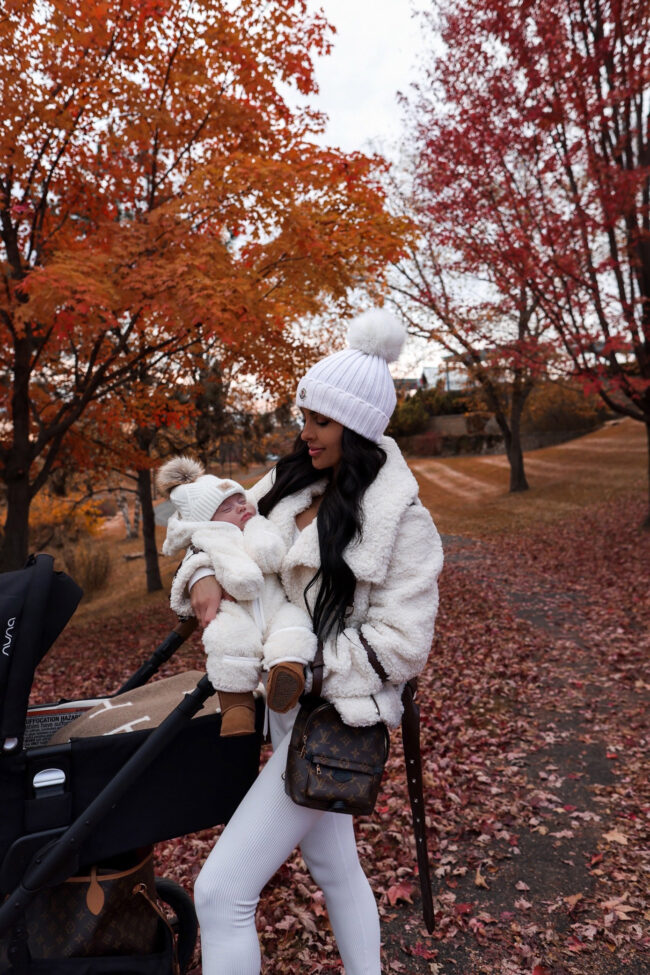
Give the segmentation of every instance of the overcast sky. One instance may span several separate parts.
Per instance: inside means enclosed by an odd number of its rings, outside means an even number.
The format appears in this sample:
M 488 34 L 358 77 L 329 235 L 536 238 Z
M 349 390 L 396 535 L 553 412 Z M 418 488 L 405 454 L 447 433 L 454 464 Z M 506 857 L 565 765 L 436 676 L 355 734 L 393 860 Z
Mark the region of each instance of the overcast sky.
M 338 30 L 333 39 L 333 54 L 318 60 L 315 70 L 321 93 L 317 99 L 310 99 L 329 116 L 328 129 L 322 141 L 348 151 L 367 148 L 369 143 L 379 140 L 386 147 L 399 139 L 401 113 L 397 100 L 397 91 L 406 92 L 415 75 L 416 59 L 420 50 L 420 35 L 417 22 L 411 15 L 412 0 L 310 0 L 311 9 L 322 8 L 328 20 Z
M 327 129 L 319 139 L 323 144 L 337 146 L 346 151 L 377 149 L 389 158 L 397 159 L 402 113 L 397 100 L 398 91 L 408 93 L 409 85 L 417 79 L 418 61 L 423 51 L 421 29 L 412 14 L 413 0 L 308 0 L 312 10 L 322 8 L 328 20 L 337 29 L 331 55 L 317 60 L 316 75 L 320 90 L 319 97 L 310 97 L 309 102 L 329 116 Z M 421 365 L 437 363 L 441 357 L 440 347 L 409 339 L 400 359 L 391 369 L 395 376 L 418 375 Z M 426 0 L 418 0 L 416 8 L 426 7 Z

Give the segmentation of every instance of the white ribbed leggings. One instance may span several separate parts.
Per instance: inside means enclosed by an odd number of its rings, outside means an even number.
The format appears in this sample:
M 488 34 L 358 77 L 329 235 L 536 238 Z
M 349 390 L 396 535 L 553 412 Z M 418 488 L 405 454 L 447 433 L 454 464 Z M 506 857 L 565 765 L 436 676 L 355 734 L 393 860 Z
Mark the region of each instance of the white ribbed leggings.
M 298 806 L 286 795 L 283 780 L 290 730 L 298 709 L 286 715 L 269 714 L 274 752 L 224 830 L 202 869 L 195 885 L 195 904 L 201 930 L 203 975 L 259 975 L 261 962 L 259 943 L 255 925 L 255 914 L 261 890 L 298 844 L 312 878 L 322 889 L 346 975 L 380 975 L 380 938 L 378 914 L 375 899 L 358 860 L 352 816 L 322 812 Z

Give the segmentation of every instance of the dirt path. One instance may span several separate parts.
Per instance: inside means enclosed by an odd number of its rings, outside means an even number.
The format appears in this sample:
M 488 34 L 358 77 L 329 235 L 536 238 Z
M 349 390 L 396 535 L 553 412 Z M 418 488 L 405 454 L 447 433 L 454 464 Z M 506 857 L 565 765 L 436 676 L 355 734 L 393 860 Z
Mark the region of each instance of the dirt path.
M 517 588 L 513 586 L 507 568 L 499 565 L 490 556 L 490 547 L 477 540 L 460 536 L 442 535 L 446 564 L 478 567 L 485 564 L 486 559 L 490 560 L 491 579 L 510 606 L 515 617 L 528 623 L 555 641 L 559 640 L 568 641 L 585 650 L 586 646 L 581 634 L 588 621 L 579 600 L 573 595 L 555 588 L 552 582 L 540 585 L 538 580 L 535 587 Z
M 524 774 L 505 783 L 512 788 L 512 823 L 503 827 L 516 833 L 515 851 L 502 842 L 500 852 L 494 845 L 477 872 L 460 872 L 457 879 L 437 868 L 434 886 L 439 901 L 452 896 L 455 910 L 471 915 L 470 928 L 460 924 L 448 940 L 405 938 L 403 925 L 414 909 L 399 908 L 387 927 L 387 972 L 483 975 L 645 975 L 650 969 L 648 910 L 643 917 L 634 902 L 634 891 L 647 890 L 648 864 L 624 862 L 633 829 L 639 827 L 622 798 L 639 772 L 620 744 L 622 727 L 627 721 L 630 740 L 647 732 L 642 699 L 650 688 L 643 680 L 626 680 L 625 664 L 609 658 L 595 641 L 589 610 L 575 592 L 567 592 L 555 577 L 536 576 L 532 564 L 524 575 L 489 542 L 448 535 L 443 537 L 447 571 L 458 571 L 478 586 L 488 576 L 493 594 L 537 639 L 536 691 L 503 703 L 509 717 L 523 724 L 521 747 L 509 757 Z M 458 835 L 454 857 L 462 863 L 465 846 L 469 857 L 473 839 Z M 528 809 L 527 821 L 521 820 L 522 796 Z M 608 925 L 612 934 L 601 942 Z M 440 864 L 440 855 L 433 852 L 434 863 Z

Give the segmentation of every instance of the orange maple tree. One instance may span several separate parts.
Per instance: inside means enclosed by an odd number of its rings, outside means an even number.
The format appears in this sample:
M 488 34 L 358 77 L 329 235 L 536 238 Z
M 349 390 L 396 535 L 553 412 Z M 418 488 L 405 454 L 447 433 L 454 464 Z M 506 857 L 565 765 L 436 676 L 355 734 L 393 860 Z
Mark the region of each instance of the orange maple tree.
M 7 0 L 0 15 L 0 91 L 4 120 L 0 133 L 0 327 L 2 338 L 0 469 L 7 505 L 0 568 L 16 567 L 27 555 L 29 505 L 73 442 L 70 433 L 91 408 L 109 424 L 118 390 L 133 389 L 164 360 L 175 362 L 179 377 L 197 335 L 220 346 L 222 360 L 244 360 L 262 385 L 276 389 L 298 368 L 302 355 L 295 325 L 328 304 L 342 307 L 351 288 L 374 282 L 399 249 L 403 222 L 387 214 L 377 176 L 382 160 L 318 147 L 310 139 L 323 121 L 314 111 L 290 107 L 285 93 L 292 87 L 305 95 L 315 91 L 312 57 L 328 50 L 330 29 L 321 14 L 308 14 L 306 0 L 239 0 L 230 4 L 208 0 L 51 0 L 45 5 L 27 0 Z

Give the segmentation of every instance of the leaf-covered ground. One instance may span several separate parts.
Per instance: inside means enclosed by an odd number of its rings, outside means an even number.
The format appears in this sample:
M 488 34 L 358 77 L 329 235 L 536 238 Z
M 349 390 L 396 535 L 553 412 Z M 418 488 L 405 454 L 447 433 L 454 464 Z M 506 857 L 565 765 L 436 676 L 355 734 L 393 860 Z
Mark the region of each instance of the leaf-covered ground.
M 594 508 L 565 522 L 480 541 L 456 537 L 446 538 L 446 564 L 441 583 L 441 609 L 430 665 L 421 680 L 422 746 L 437 924 L 433 937 L 421 925 L 401 749 L 396 735 L 376 814 L 358 823 L 359 848 L 383 917 L 384 972 L 526 975 L 640 975 L 650 968 L 650 803 L 647 706 L 650 687 L 650 533 L 638 532 L 644 506 L 638 496 Z M 89 693 L 116 687 L 170 624 L 162 604 L 124 620 L 114 617 L 96 626 L 72 625 L 42 666 L 34 689 L 37 701 Z M 257 920 L 267 975 L 342 973 L 321 897 L 297 855 L 282 868 L 263 893 Z M 205 831 L 158 845 L 158 871 L 174 877 L 189 890 L 217 834 Z M 197 639 L 166 667 L 165 674 L 202 665 Z M 198 953 L 193 974 L 201 973 Z

